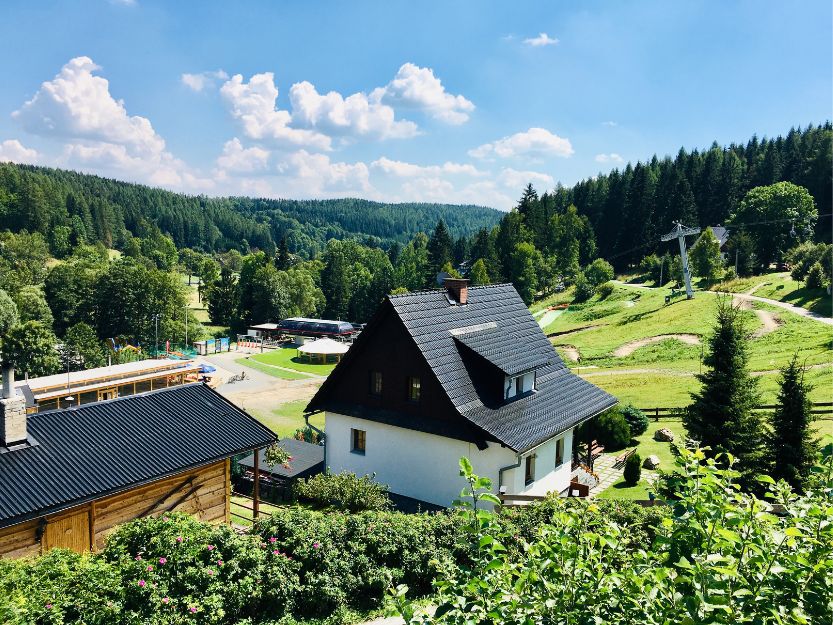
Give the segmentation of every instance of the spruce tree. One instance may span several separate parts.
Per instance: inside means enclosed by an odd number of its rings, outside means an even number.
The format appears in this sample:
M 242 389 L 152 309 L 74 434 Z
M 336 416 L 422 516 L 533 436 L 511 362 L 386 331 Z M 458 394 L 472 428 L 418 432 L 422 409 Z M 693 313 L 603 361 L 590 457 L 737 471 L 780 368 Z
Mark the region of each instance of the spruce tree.
M 699 391 L 691 394 L 693 402 L 688 407 L 683 417 L 683 422 L 690 438 L 711 449 L 711 455 L 729 452 L 739 461 L 739 468 L 744 475 L 743 484 L 748 485 L 753 484 L 752 475 L 764 468 L 764 438 L 761 418 L 753 409 L 759 401 L 757 379 L 750 376 L 747 365 L 747 344 L 749 336 L 739 307 L 734 306 L 729 298 L 719 298 L 717 306 L 716 325 L 713 333 L 708 340 L 708 350 L 704 358 L 705 372 L 696 376 L 703 386 Z
M 428 245 L 428 251 L 431 274 L 428 281 L 430 286 L 433 282 L 434 275 L 448 262 L 453 261 L 453 242 L 444 222 L 441 218 L 437 224 L 434 231 L 429 240 Z
M 818 444 L 813 435 L 811 427 L 813 419 L 809 397 L 810 385 L 804 381 L 804 368 L 799 365 L 795 355 L 790 363 L 781 370 L 777 406 L 772 418 L 772 432 L 769 445 L 772 462 L 772 478 L 783 479 L 800 491 L 805 484 L 818 449 Z
M 286 236 L 284 236 L 280 241 L 275 260 L 275 265 L 278 270 L 286 270 L 290 268 L 291 260 L 288 248 Z

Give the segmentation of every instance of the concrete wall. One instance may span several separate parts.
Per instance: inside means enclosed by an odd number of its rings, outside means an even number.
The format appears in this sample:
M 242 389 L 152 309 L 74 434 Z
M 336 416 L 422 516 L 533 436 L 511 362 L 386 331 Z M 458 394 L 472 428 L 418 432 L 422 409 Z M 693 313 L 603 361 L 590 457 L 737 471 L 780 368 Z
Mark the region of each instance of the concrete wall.
M 517 463 L 517 453 L 496 443 L 490 443 L 487 449 L 481 451 L 471 443 L 356 418 L 332 412 L 326 412 L 326 463 L 332 472 L 348 471 L 360 475 L 376 473 L 376 480 L 389 486 L 392 492 L 443 506 L 450 506 L 466 485 L 459 475 L 459 459 L 464 456 L 469 458 L 476 474 L 491 478 L 495 494 L 499 487 L 499 468 Z M 528 486 L 524 485 L 524 465 L 504 472 L 504 483 L 507 487 L 507 493 L 545 495 L 548 491 L 562 492 L 569 484 L 572 432 L 565 435 L 564 465 L 555 469 L 555 438 L 536 449 L 536 482 Z M 366 449 L 364 454 L 352 452 L 352 428 L 366 431 Z

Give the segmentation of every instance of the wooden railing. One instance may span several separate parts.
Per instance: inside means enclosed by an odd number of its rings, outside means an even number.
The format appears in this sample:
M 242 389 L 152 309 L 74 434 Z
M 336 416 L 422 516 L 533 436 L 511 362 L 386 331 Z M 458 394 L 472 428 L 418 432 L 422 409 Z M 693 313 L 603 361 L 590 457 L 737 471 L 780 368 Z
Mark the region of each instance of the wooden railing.
M 683 407 L 644 407 L 639 409 L 649 417 L 657 421 L 662 418 L 676 418 Z M 818 415 L 828 415 L 833 414 L 833 402 L 812 402 L 811 414 Z M 764 404 L 754 406 L 752 410 L 759 411 L 772 411 L 778 407 L 774 404 Z

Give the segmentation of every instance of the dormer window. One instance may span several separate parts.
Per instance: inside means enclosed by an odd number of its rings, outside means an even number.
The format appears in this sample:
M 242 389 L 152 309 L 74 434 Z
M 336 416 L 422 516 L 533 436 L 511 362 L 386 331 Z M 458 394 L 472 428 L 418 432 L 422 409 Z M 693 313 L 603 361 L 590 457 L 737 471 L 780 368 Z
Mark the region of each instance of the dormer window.
M 523 385 L 524 379 L 523 381 L 523 376 L 519 376 L 515 378 L 515 393 L 516 395 L 520 395 L 524 392 Z
M 536 373 L 533 371 L 523 374 L 505 378 L 504 387 L 504 397 L 506 401 L 529 393 L 535 390 L 536 386 Z

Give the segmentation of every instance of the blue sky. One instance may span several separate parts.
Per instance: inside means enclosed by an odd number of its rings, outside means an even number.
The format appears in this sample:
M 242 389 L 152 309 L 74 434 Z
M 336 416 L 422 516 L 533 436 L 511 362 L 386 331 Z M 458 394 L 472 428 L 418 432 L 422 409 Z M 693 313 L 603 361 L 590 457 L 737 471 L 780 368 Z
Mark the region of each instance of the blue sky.
M 155 0 L 5 1 L 0 9 L 0 52 L 4 79 L 0 95 L 0 159 L 59 166 L 195 193 L 301 198 L 354 196 L 393 201 L 419 200 L 475 203 L 508 209 L 529 180 L 540 190 L 576 181 L 656 154 L 675 154 L 680 146 L 692 148 L 787 132 L 790 126 L 822 122 L 832 117 L 831 2 L 425 2 L 164 2 Z

